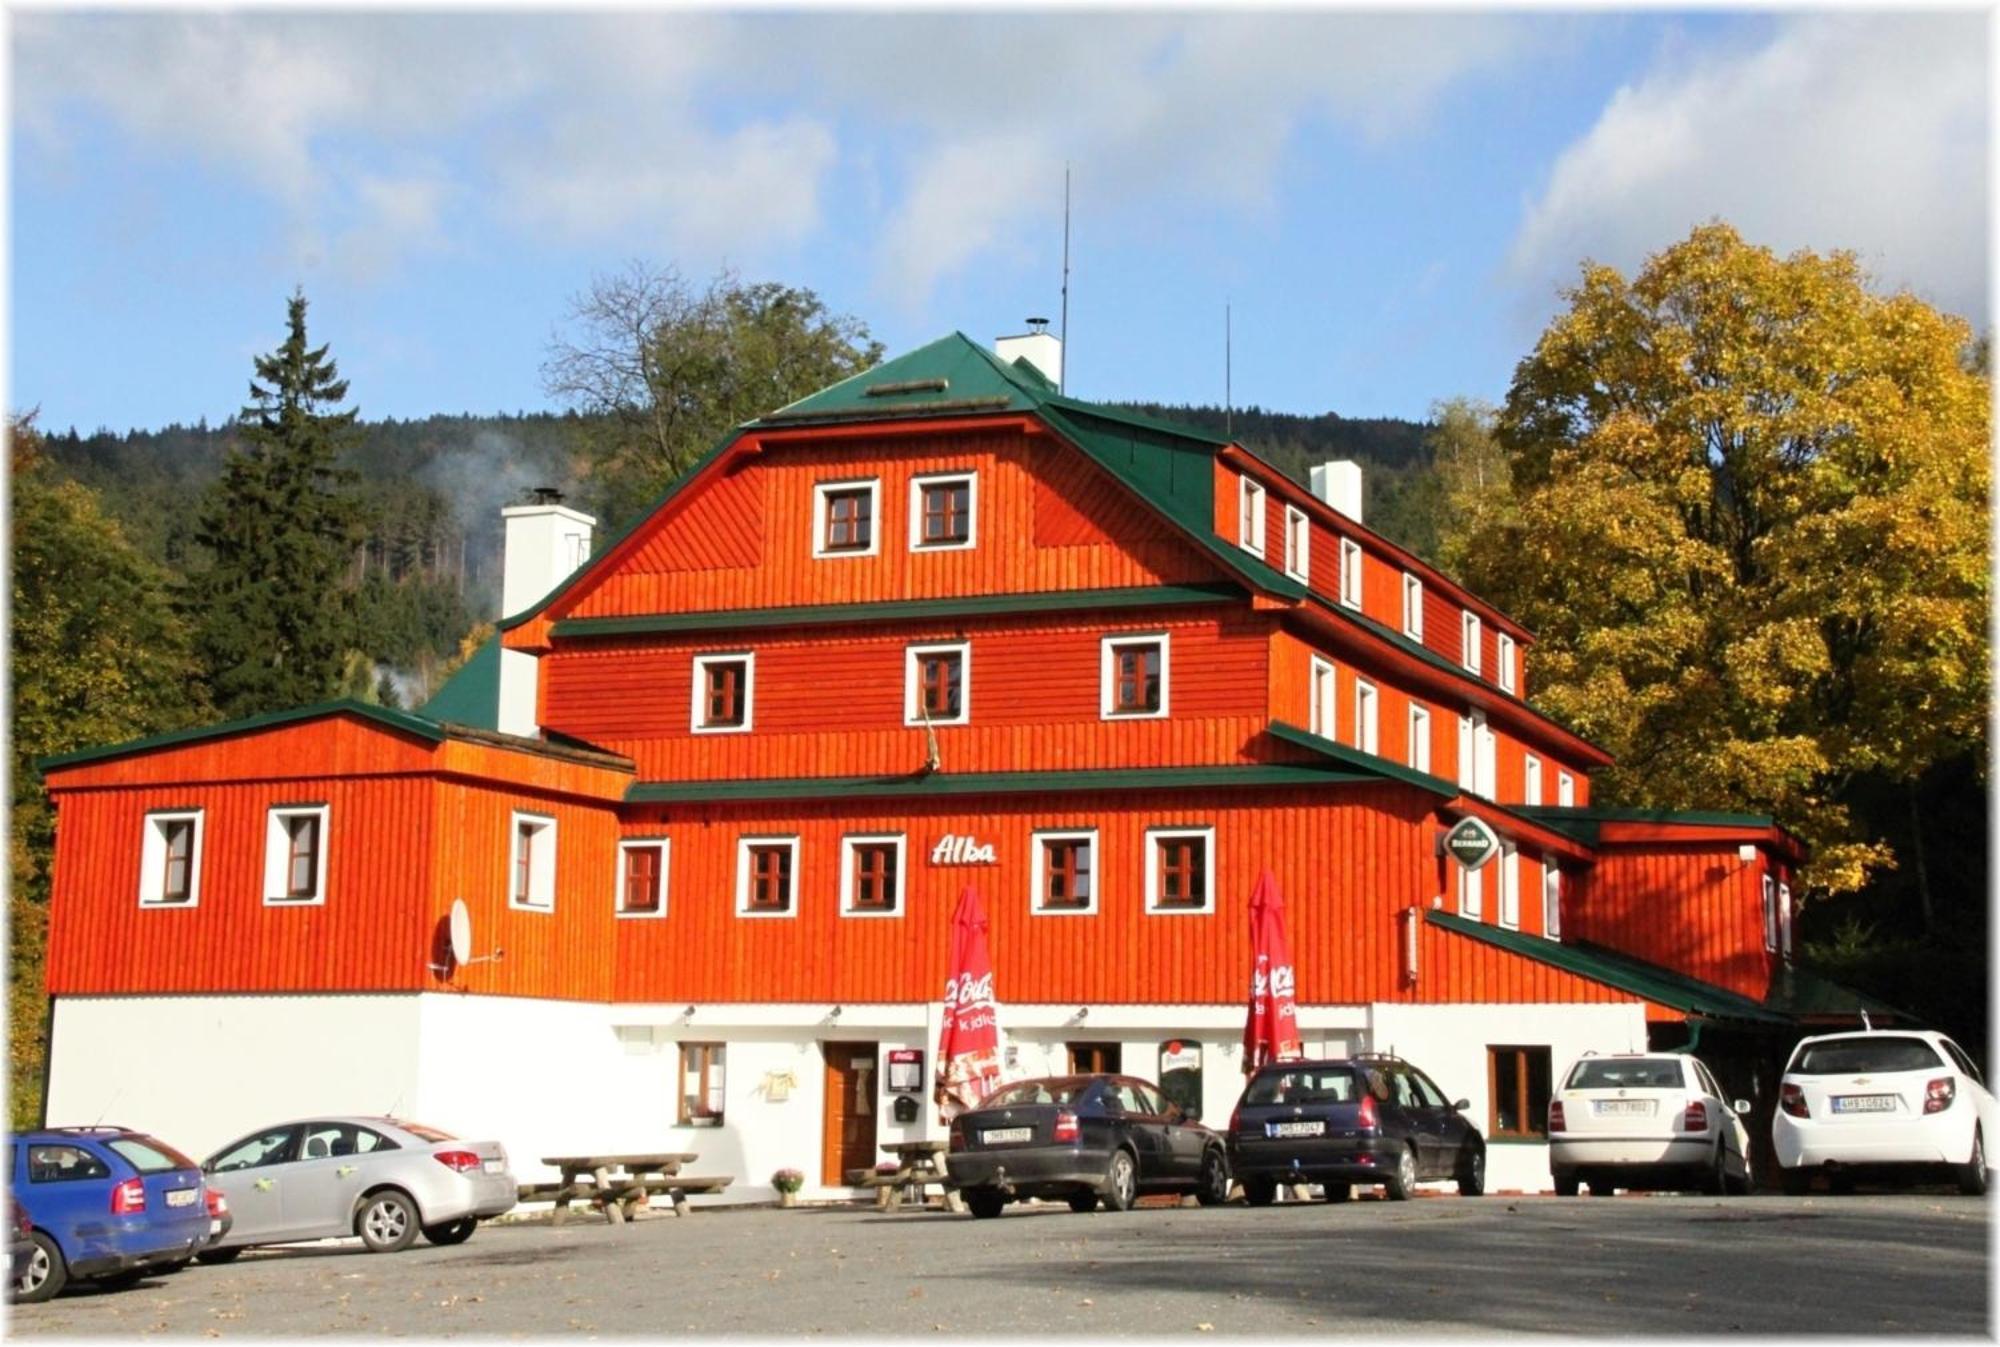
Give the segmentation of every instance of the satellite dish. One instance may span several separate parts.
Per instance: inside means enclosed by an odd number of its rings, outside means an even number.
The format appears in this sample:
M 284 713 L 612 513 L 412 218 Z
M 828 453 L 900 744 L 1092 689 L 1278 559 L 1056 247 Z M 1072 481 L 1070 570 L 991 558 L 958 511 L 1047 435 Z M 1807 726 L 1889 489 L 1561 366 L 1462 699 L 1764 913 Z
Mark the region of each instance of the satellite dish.
M 454 899 L 450 914 L 449 922 L 450 948 L 454 962 L 462 965 L 472 961 L 472 935 L 470 913 L 463 899 Z

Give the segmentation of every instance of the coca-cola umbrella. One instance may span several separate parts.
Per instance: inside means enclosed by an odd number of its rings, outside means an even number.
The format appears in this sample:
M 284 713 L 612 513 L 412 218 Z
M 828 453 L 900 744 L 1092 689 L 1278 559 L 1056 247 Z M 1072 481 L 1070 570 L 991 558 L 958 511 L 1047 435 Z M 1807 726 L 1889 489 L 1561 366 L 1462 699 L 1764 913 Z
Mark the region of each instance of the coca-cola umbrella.
M 945 990 L 943 1021 L 938 1049 L 937 1100 L 948 1117 L 975 1106 L 1000 1082 L 1001 1068 L 996 1008 L 993 999 L 993 973 L 988 941 L 988 920 L 976 887 L 968 883 L 961 892 L 953 920 L 951 958 Z
M 1295 1060 L 1304 1056 L 1296 1019 L 1294 968 L 1284 928 L 1283 901 L 1273 874 L 1267 868 L 1261 875 L 1251 895 L 1250 918 L 1253 961 L 1250 999 L 1244 1037 L 1244 1071 L 1250 1072 L 1273 1060 Z

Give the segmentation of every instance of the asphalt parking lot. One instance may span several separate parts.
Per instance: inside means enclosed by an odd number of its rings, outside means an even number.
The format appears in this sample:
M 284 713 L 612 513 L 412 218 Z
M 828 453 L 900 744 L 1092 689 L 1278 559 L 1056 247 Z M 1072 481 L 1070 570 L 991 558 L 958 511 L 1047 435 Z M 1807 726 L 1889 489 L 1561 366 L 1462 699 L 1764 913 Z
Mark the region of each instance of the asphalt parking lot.
M 911 1337 L 938 1334 L 1244 1335 L 1398 1331 L 1457 1333 L 1990 1333 L 1986 1202 L 1939 1193 L 1800 1198 L 1488 1198 L 1149 1210 L 1076 1216 L 1063 1207 L 1012 1208 L 997 1222 L 931 1212 L 883 1213 L 857 1207 L 720 1210 L 648 1217 L 629 1227 L 500 1223 L 459 1247 L 370 1256 L 354 1241 L 253 1252 L 231 1265 L 197 1266 L 123 1292 L 75 1292 L 43 1305 L 12 1307 L 10 1334 L 107 1337 L 149 1333 L 215 1337 L 308 1334 L 521 1335 L 554 1333 L 863 1334 Z

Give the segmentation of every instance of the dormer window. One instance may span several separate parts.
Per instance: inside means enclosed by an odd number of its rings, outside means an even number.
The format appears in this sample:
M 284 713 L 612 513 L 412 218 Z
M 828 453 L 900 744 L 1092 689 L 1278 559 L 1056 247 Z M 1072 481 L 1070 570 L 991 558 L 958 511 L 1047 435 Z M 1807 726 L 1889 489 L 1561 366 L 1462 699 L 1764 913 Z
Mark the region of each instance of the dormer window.
M 1264 487 L 1246 475 L 1239 478 L 1239 544 L 1246 550 L 1260 557 L 1264 556 L 1266 529 L 1266 495 Z
M 877 550 L 876 518 L 879 513 L 880 481 L 872 480 L 818 484 L 815 488 L 816 499 L 814 557 L 874 555 Z
M 911 525 L 910 548 L 914 551 L 960 550 L 972 547 L 975 541 L 976 477 L 969 472 L 913 478 L 911 486 Z

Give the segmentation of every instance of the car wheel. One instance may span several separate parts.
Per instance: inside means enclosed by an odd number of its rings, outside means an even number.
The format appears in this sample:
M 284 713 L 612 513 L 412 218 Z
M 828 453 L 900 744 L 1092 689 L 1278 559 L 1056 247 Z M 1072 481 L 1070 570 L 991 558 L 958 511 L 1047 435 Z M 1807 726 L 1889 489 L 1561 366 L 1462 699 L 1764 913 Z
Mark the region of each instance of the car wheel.
M 422 1227 L 422 1233 L 425 1239 L 434 1245 L 447 1246 L 463 1243 L 471 1237 L 478 1225 L 477 1217 L 466 1217 L 452 1222 Z
M 1740 1178 L 1732 1177 L 1728 1179 L 1728 1191 L 1738 1196 L 1748 1197 L 1754 1194 L 1756 1187 L 1754 1172 L 1746 1157 L 1744 1171 Z
M 1087 1193 L 1072 1193 L 1066 1199 L 1071 1211 L 1081 1214 L 1093 1213 L 1097 1209 L 1099 1202 L 1098 1194 L 1092 1192 Z
M 1325 1195 L 1327 1201 L 1337 1203 L 1351 1201 L 1353 1194 L 1352 1184 L 1347 1183 L 1329 1183 L 1323 1186 Z
M 1102 1195 L 1105 1206 L 1109 1211 L 1120 1212 L 1130 1210 L 1137 1198 L 1137 1169 L 1131 1153 L 1123 1149 L 1113 1150 L 1108 1167 Z
M 1780 1183 L 1782 1192 L 1788 1196 L 1803 1196 L 1810 1190 L 1811 1176 L 1802 1166 L 1800 1168 L 1782 1168 L 1780 1172 Z
M 1007 1197 L 997 1189 L 981 1188 L 967 1190 L 962 1194 L 973 1217 L 980 1219 L 991 1219 L 999 1217 L 1007 1204 Z
M 1484 1189 L 1486 1156 L 1483 1147 L 1474 1146 L 1468 1148 L 1461 1155 L 1456 1175 L 1456 1183 L 1459 1195 L 1469 1197 L 1482 1196 Z
M 398 1190 L 386 1189 L 365 1198 L 356 1220 L 356 1229 L 369 1251 L 379 1253 L 398 1252 L 408 1247 L 419 1234 L 418 1214 L 410 1198 Z
M 1615 1186 L 1610 1180 L 1598 1177 L 1593 1177 L 1587 1181 L 1590 1196 L 1607 1198 L 1614 1195 Z
M 197 1261 L 204 1264 L 221 1264 L 233 1261 L 245 1251 L 245 1245 L 225 1248 L 205 1250 L 194 1255 Z
M 1253 1207 L 1269 1206 L 1275 1200 L 1277 1184 L 1273 1180 L 1266 1178 L 1243 1179 L 1242 1184 L 1247 1204 Z
M 1386 1195 L 1390 1200 L 1399 1201 L 1408 1199 L 1415 1189 L 1418 1172 L 1414 1148 L 1406 1146 L 1399 1155 L 1395 1169 L 1384 1184 Z
M 1574 1197 L 1579 1193 L 1580 1182 L 1575 1172 L 1552 1172 L 1553 1188 L 1555 1195 L 1562 1197 Z
M 1730 1186 L 1726 1166 L 1726 1149 L 1718 1140 L 1712 1164 L 1704 1178 L 1703 1190 L 1706 1195 L 1715 1196 L 1727 1195 Z
M 1195 1193 L 1198 1203 L 1203 1206 L 1221 1205 L 1227 1201 L 1232 1184 L 1225 1158 L 1220 1150 L 1212 1148 L 1205 1154 L 1202 1164 L 1200 1184 Z
M 1984 1195 L 1988 1186 L 1988 1176 L 1985 1164 L 1981 1129 L 1975 1126 L 1971 1155 L 1965 1165 L 1959 1167 L 1958 1184 L 1960 1193 L 1971 1196 Z
M 49 1300 L 60 1292 L 68 1279 L 67 1266 L 59 1247 L 51 1237 L 38 1230 L 31 1232 L 30 1238 L 35 1246 L 13 1290 L 13 1299 L 20 1302 L 35 1303 Z

